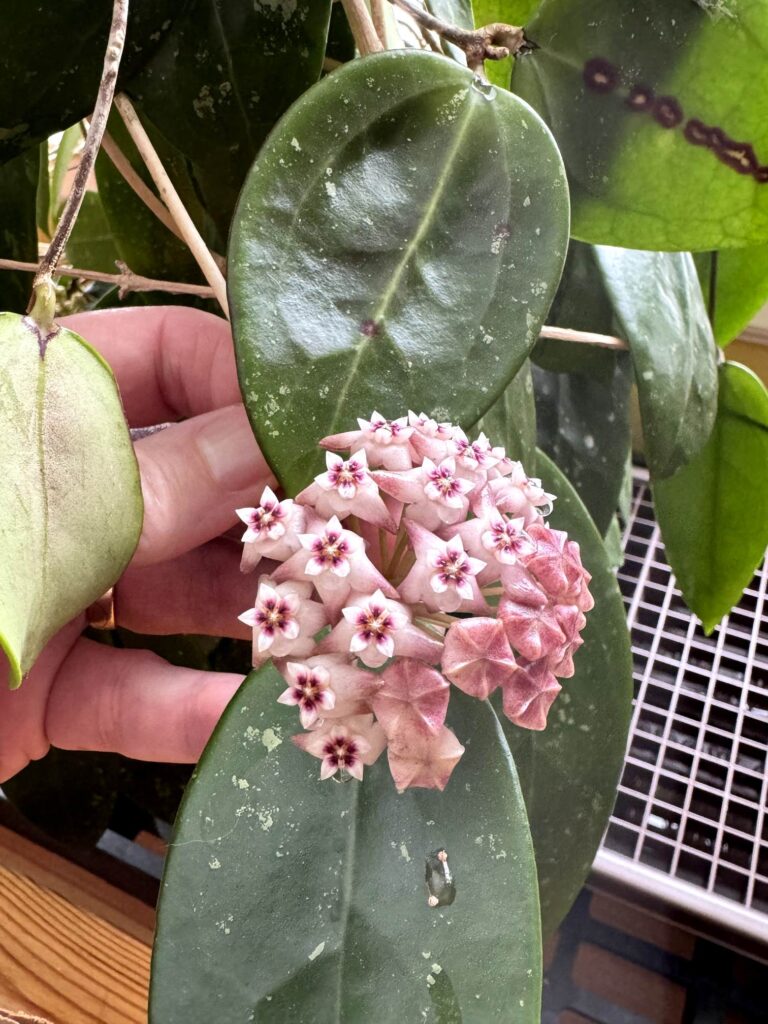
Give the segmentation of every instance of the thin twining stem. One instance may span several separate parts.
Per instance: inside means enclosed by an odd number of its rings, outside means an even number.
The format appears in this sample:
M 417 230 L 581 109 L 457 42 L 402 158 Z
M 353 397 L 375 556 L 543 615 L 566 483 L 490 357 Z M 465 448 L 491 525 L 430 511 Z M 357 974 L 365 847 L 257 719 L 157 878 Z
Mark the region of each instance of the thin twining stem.
M 586 332 L 553 326 L 545 325 L 541 328 L 539 337 L 543 339 L 558 340 L 569 342 L 582 343 L 617 350 L 628 350 L 629 346 L 626 341 L 617 337 L 590 332 Z
M 442 38 L 464 51 L 467 61 L 467 66 L 479 76 L 484 77 L 483 66 L 485 60 L 500 60 L 519 53 L 530 46 L 522 28 L 502 23 L 494 23 L 474 30 L 464 29 L 434 16 L 415 0 L 390 0 L 391 3 L 406 12 L 422 27 L 435 32 Z
M 97 99 L 85 141 L 84 147 L 73 183 L 53 238 L 38 267 L 34 282 L 34 287 L 49 285 L 73 228 L 85 194 L 89 177 L 104 133 L 115 89 L 120 62 L 124 46 L 128 14 L 129 0 L 114 0 L 112 19 Z
M 342 0 L 342 4 L 357 48 L 361 56 L 384 51 L 385 47 L 380 39 L 370 12 L 364 0 Z
M 130 100 L 123 93 L 115 96 L 115 104 L 166 206 L 174 220 L 184 240 L 213 291 L 215 296 L 225 315 L 229 318 L 229 312 L 225 278 L 174 187 Z
M 121 273 L 115 274 L 60 265 L 50 273 L 52 277 L 70 277 L 118 285 L 121 296 L 130 292 L 159 291 L 176 294 L 186 294 L 206 298 L 215 298 L 213 289 L 208 286 L 148 278 L 134 273 L 123 263 L 116 261 Z M 9 259 L 0 259 L 0 269 L 23 271 L 36 271 L 37 264 Z

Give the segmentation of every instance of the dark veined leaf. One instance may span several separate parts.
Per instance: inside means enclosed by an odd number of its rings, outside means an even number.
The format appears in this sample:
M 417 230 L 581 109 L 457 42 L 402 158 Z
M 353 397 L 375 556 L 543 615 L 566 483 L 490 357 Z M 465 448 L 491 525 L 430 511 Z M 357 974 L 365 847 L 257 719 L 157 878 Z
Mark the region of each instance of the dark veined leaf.
M 163 42 L 126 88 L 135 99 L 142 115 L 189 160 L 204 204 L 216 224 L 221 238 L 226 240 L 232 215 L 242 183 L 257 152 L 274 123 L 299 95 L 319 79 L 327 40 L 331 0 L 294 0 L 290 2 L 225 3 L 220 0 L 188 0 Z
M 519 774 L 535 849 L 540 891 L 543 935 L 552 934 L 578 894 L 595 856 L 613 804 L 624 757 L 631 710 L 632 686 L 632 660 L 623 602 L 602 541 L 576 493 L 558 469 L 543 453 L 539 453 L 538 472 L 547 490 L 557 494 L 551 525 L 566 532 L 580 544 L 583 562 L 593 576 L 590 586 L 596 606 L 588 613 L 583 645 L 575 656 L 576 675 L 562 682 L 563 688 L 551 710 L 547 728 L 541 732 L 524 731 L 501 718 Z
M 768 238 L 768 6 L 754 0 L 598 0 L 589 3 L 588 17 L 582 0 L 544 0 L 527 26 L 527 34 L 540 48 L 516 63 L 512 86 L 547 119 L 565 158 L 574 205 L 573 234 L 586 241 L 656 250 L 707 250 L 755 244 Z M 724 64 L 725 54 L 739 54 L 737 59 Z
M 627 353 L 598 352 L 589 354 L 590 373 L 555 373 L 535 366 L 533 373 L 536 398 L 537 443 L 567 476 L 587 508 L 601 534 L 605 534 L 617 510 L 630 446 L 629 400 L 632 380 L 632 365 Z
M 126 566 L 139 539 L 143 510 L 138 470 L 115 381 L 107 365 L 76 333 L 57 327 L 45 338 L 31 319 L 8 313 L 0 315 L 0 492 L 3 526 L 0 536 L 0 642 L 9 660 L 11 685 L 16 687 L 53 634 L 113 585 Z
M 524 27 L 542 0 L 472 0 L 475 27 L 480 27 L 494 23 L 502 23 Z M 490 60 L 485 62 L 485 72 L 491 82 L 502 88 L 509 88 L 514 58 L 510 57 L 503 60 Z
M 317 764 L 288 740 L 297 729 L 296 713 L 275 702 L 285 682 L 271 665 L 249 676 L 223 716 L 186 793 L 169 853 L 159 906 L 149 1016 L 153 1024 L 207 1024 L 225 1011 L 227 1021 L 255 1019 L 264 1024 L 418 1021 L 447 1024 L 458 1020 L 539 1024 L 540 940 L 533 854 L 515 770 L 498 721 L 489 704 L 452 693 L 453 724 L 467 749 L 444 793 L 414 789 L 397 796 L 383 755 L 361 783 L 320 782 Z M 424 881 L 426 856 L 445 847 L 458 889 L 453 905 L 430 909 Z
M 0 162 L 7 160 L 37 142 L 67 128 L 92 112 L 98 90 L 113 7 L 112 0 L 67 0 L 65 4 L 49 3 L 27 4 L 12 0 L 0 0 L 0 24 L 3 28 L 3 52 L 0 58 Z M 186 5 L 186 0 L 131 0 L 126 44 L 122 58 L 118 89 L 140 67 L 167 34 L 175 17 Z
M 36 201 L 38 185 L 39 153 L 36 149 L 22 155 L 0 167 L 0 240 L 3 257 L 33 263 L 37 261 Z M 27 273 L 0 269 L 0 308 L 20 313 L 26 310 L 31 294 L 33 275 Z
M 530 362 L 526 361 L 499 398 L 476 425 L 476 430 L 485 432 L 493 444 L 503 446 L 510 458 L 522 462 L 524 466 L 529 467 L 533 465 L 535 459 L 536 439 L 536 412 L 533 383 Z
M 654 478 L 664 478 L 672 474 L 701 451 L 711 432 L 717 405 L 717 352 L 692 258 L 688 253 L 653 253 L 598 246 L 594 250 L 605 288 L 612 302 L 620 333 L 629 343 L 639 395 L 646 459 Z
M 705 630 L 711 631 L 741 596 L 768 545 L 768 403 L 767 389 L 749 369 L 730 361 L 720 367 L 718 412 L 711 438 L 697 457 L 671 478 L 653 483 L 654 505 L 669 561 L 687 604 L 702 620 Z
M 261 447 L 288 492 L 304 486 L 323 463 L 315 442 L 377 408 L 385 416 L 399 416 L 409 407 L 470 426 L 490 407 L 523 363 L 536 338 L 560 276 L 568 228 L 568 202 L 560 157 L 547 130 L 528 107 L 501 91 L 490 97 L 474 87 L 471 74 L 447 59 L 428 53 L 376 54 L 335 71 L 296 103 L 270 137 L 246 182 L 233 226 L 229 255 L 231 304 L 242 394 Z
M 725 347 L 739 335 L 768 300 L 768 244 L 695 255 L 695 261 L 707 308 L 712 310 L 712 325 L 716 341 L 720 346 Z M 714 278 L 712 274 L 712 261 L 715 257 L 716 261 Z M 711 295 L 711 284 L 714 279 L 714 296 Z

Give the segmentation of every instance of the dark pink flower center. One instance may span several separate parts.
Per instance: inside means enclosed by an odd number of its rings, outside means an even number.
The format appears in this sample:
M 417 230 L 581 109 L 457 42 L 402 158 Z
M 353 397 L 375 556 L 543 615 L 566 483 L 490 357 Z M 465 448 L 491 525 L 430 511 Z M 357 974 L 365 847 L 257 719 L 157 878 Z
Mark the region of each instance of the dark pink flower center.
M 324 758 L 335 768 L 347 768 L 354 767 L 359 759 L 359 751 L 358 746 L 352 738 L 344 737 L 336 737 L 328 740 L 323 749 Z
M 366 609 L 362 610 L 357 618 L 357 632 L 368 642 L 375 642 L 383 639 L 393 631 L 394 627 L 393 619 L 387 609 L 379 606 L 371 605 Z
M 429 479 L 437 488 L 442 496 L 446 498 L 454 496 L 461 493 L 461 488 L 452 472 L 446 466 L 438 466 L 429 472 Z
M 470 573 L 469 572 L 470 567 L 468 563 L 464 552 L 449 552 L 438 557 L 436 561 L 436 567 L 437 573 L 444 583 L 448 584 L 452 583 L 456 584 L 464 581 Z
M 494 549 L 501 552 L 517 552 L 526 545 L 526 538 L 523 531 L 516 529 L 510 522 L 496 521 L 491 524 L 490 531 L 492 535 L 492 541 Z
M 292 695 L 302 708 L 309 711 L 315 710 L 318 706 L 324 690 L 323 686 L 318 680 L 314 672 L 303 672 L 298 677 L 292 689 Z
M 335 488 L 354 486 L 362 484 L 365 479 L 365 470 L 363 466 L 355 460 L 351 459 L 346 462 L 333 466 L 327 473 L 332 484 Z
M 348 559 L 350 551 L 349 543 L 337 532 L 327 532 L 323 537 L 319 537 L 313 542 L 312 551 L 315 559 L 330 567 L 337 567 Z
M 256 606 L 256 623 L 259 628 L 268 635 L 273 635 L 277 629 L 284 630 L 286 626 L 293 618 L 293 614 L 290 608 L 283 599 L 269 597 Z
M 279 502 L 269 502 L 269 501 L 253 510 L 250 521 L 250 528 L 258 535 L 262 530 L 266 532 L 272 527 L 283 519 L 285 515 L 284 511 L 280 506 Z

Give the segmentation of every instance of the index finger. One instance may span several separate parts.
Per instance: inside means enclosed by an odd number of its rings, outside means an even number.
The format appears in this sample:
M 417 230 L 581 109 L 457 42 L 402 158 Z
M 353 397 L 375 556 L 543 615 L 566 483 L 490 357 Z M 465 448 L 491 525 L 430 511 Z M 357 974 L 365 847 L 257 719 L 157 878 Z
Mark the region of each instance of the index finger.
M 103 356 L 115 373 L 129 422 L 132 427 L 148 426 L 188 417 L 238 403 L 240 399 L 232 340 L 228 323 L 223 319 L 193 308 L 178 306 L 155 306 L 85 312 L 61 318 L 58 322 L 79 334 Z

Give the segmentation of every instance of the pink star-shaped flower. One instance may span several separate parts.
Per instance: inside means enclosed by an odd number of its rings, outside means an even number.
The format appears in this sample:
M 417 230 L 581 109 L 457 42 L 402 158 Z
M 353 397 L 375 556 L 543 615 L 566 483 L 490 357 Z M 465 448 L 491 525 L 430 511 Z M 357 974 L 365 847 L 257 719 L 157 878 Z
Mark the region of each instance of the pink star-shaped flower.
M 319 714 L 322 719 L 338 719 L 369 713 L 371 709 L 371 700 L 381 685 L 381 678 L 356 666 L 347 656 L 325 654 L 303 659 L 301 663 L 280 662 L 277 666 L 287 681 L 292 682 L 289 670 L 292 663 L 296 669 L 319 674 L 319 678 L 326 679 L 328 691 L 333 697 L 332 704 L 323 706 Z
M 327 616 L 322 606 L 310 599 L 311 585 L 299 582 L 292 582 L 274 585 L 262 578 L 253 607 L 239 616 L 240 620 L 253 628 L 253 664 L 257 666 L 264 663 L 270 657 L 283 657 L 290 654 L 295 658 L 309 654 L 315 645 L 314 636 L 327 622 Z
M 437 734 L 443 725 L 448 707 L 450 687 L 445 678 L 436 670 L 414 659 L 398 658 L 382 673 L 382 684 L 373 699 L 373 711 L 384 729 L 389 742 L 396 741 L 400 735 L 417 726 Z
M 373 715 L 352 716 L 342 722 L 327 720 L 317 729 L 291 737 L 295 745 L 321 760 L 320 779 L 327 779 L 341 769 L 359 780 L 363 779 L 363 766 L 370 766 L 376 761 L 386 746 L 386 738 L 381 726 L 374 722 Z
M 280 703 L 292 706 L 298 706 L 302 725 L 306 730 L 316 723 L 321 714 L 332 709 L 335 704 L 335 695 L 330 687 L 330 673 L 323 665 L 312 666 L 288 661 L 283 670 L 284 677 L 289 684 L 288 688 L 277 698 Z
M 555 496 L 544 491 L 538 478 L 529 478 L 519 462 L 505 461 L 503 465 L 505 476 L 490 475 L 488 486 L 494 503 L 498 510 L 514 517 L 523 517 L 526 527 L 550 514 Z M 499 463 L 495 468 L 500 469 L 503 463 Z
M 343 618 L 321 642 L 317 653 L 333 652 L 354 654 L 368 667 L 378 667 L 394 656 L 415 658 L 431 664 L 439 661 L 442 651 L 442 644 L 411 623 L 410 611 L 402 603 L 386 598 L 380 589 L 369 595 L 360 595 L 348 606 L 342 610 Z
M 402 473 L 380 471 L 373 474 L 382 491 L 394 497 L 397 501 L 407 505 L 405 515 L 429 529 L 437 529 L 447 524 L 458 523 L 466 518 L 469 505 L 468 492 L 472 490 L 472 483 L 456 475 L 455 460 L 451 457 L 445 458 L 437 465 L 425 457 L 421 466 Z
M 410 604 L 422 603 L 430 610 L 439 610 L 444 612 L 467 611 L 482 613 L 489 609 L 479 589 L 476 576 L 486 566 L 485 562 L 467 555 L 460 536 L 455 536 L 446 541 L 415 523 L 406 521 L 405 525 L 416 556 L 416 563 L 398 588 L 401 597 Z
M 293 579 L 308 580 L 312 582 L 328 611 L 330 620 L 335 621 L 352 591 L 365 592 L 380 589 L 392 598 L 397 598 L 397 592 L 366 556 L 364 542 L 359 535 L 343 528 L 338 518 L 334 516 L 325 523 L 318 519 L 307 533 L 298 535 L 301 549 L 288 558 L 273 574 L 273 579 L 277 582 Z
M 304 529 L 305 521 L 305 512 L 290 499 L 279 501 L 271 488 L 267 486 L 262 493 L 259 506 L 252 508 L 243 508 L 236 510 L 237 515 L 247 526 L 242 538 L 244 545 L 241 566 L 243 573 L 254 570 L 263 556 L 281 561 L 299 548 L 298 533 Z
M 453 770 L 464 752 L 464 748 L 451 729 L 443 725 L 437 733 L 415 728 L 400 736 L 388 746 L 388 759 L 390 770 L 398 792 L 414 787 L 444 790 Z
M 335 451 L 357 451 L 362 448 L 366 454 L 369 465 L 373 467 L 382 466 L 391 470 L 406 470 L 411 468 L 412 462 L 410 443 L 413 427 L 409 426 L 405 417 L 389 421 L 374 410 L 369 421 L 358 417 L 359 430 L 346 432 L 326 437 L 320 443 L 321 447 Z
M 517 667 L 503 624 L 500 620 L 487 617 L 479 617 L 456 621 L 447 631 L 441 668 L 446 677 L 464 692 L 479 699 L 486 699 L 495 689 L 509 681 L 513 676 Z
M 417 415 L 409 410 L 408 417 L 409 425 L 414 429 L 410 441 L 415 463 L 426 457 L 435 463 L 439 463 L 450 454 L 449 444 L 453 437 L 455 429 L 452 424 L 445 422 L 439 422 L 423 413 Z
M 314 481 L 297 496 L 297 502 L 314 507 L 317 513 L 325 518 L 335 515 L 342 519 L 353 513 L 363 520 L 390 532 L 396 532 L 396 525 L 380 494 L 378 488 L 369 471 L 365 450 L 360 450 L 346 460 L 331 452 L 326 453 L 327 472 L 317 476 Z
M 539 731 L 546 727 L 548 711 L 561 689 L 554 676 L 547 667 L 546 659 L 529 664 L 524 662 L 520 663 L 516 672 L 510 681 L 504 685 L 503 696 L 503 707 L 505 715 L 516 725 L 523 728 Z
M 478 575 L 478 581 L 481 586 L 503 577 L 508 567 L 514 565 L 520 560 L 535 552 L 536 546 L 525 531 L 523 518 L 509 519 L 491 507 L 485 507 L 482 516 L 460 523 L 447 532 L 461 537 L 465 548 L 469 554 L 486 562 L 486 566 Z

